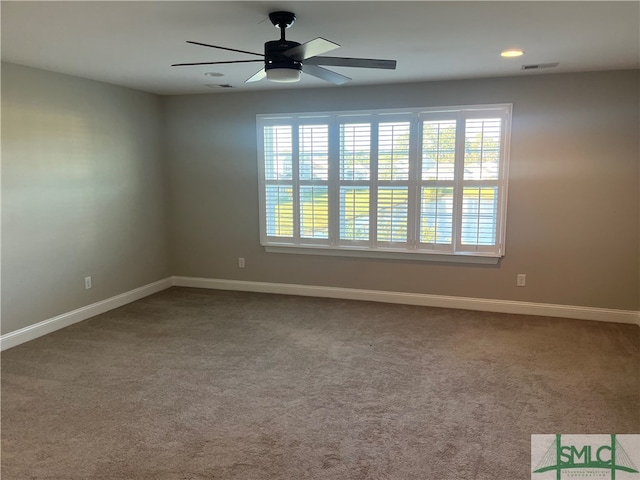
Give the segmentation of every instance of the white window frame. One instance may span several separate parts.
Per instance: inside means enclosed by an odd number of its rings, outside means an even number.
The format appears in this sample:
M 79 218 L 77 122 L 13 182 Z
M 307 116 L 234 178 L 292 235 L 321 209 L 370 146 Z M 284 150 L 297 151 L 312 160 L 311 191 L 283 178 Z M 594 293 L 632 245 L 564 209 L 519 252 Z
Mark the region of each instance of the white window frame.
M 405 259 L 423 261 L 496 264 L 505 254 L 505 239 L 512 104 L 483 105 L 353 111 L 256 115 L 258 149 L 260 242 L 267 252 L 394 259 Z M 453 237 L 449 246 L 420 243 L 420 199 L 422 186 L 447 182 L 422 180 L 422 125 L 426 120 L 456 120 L 455 178 L 449 182 L 455 192 L 453 203 Z M 314 183 L 301 180 L 299 174 L 297 132 L 300 125 L 328 124 L 328 181 L 320 183 L 328 186 L 328 239 L 300 237 L 299 198 L 300 186 Z M 265 161 L 264 128 L 275 125 L 286 125 L 292 128 L 292 179 L 283 182 L 292 187 L 293 205 L 293 236 L 267 236 L 266 186 L 284 183 L 265 179 Z M 490 181 L 464 179 L 465 122 L 469 119 L 499 118 L 501 122 L 498 178 Z M 462 217 L 462 193 L 465 185 L 495 187 L 498 194 L 496 210 L 495 245 L 464 246 L 460 237 Z M 401 181 L 378 181 L 377 176 L 377 130 L 379 123 L 402 120 L 410 120 L 409 169 L 408 179 Z M 377 204 L 375 193 L 380 184 L 408 186 L 407 242 L 382 244 L 375 239 L 376 214 L 373 210 Z M 351 182 L 340 179 L 339 139 L 341 123 L 372 123 L 370 179 Z M 340 239 L 339 227 L 340 219 L 340 186 L 350 183 L 369 186 L 370 203 L 369 218 L 369 239 L 365 241 Z

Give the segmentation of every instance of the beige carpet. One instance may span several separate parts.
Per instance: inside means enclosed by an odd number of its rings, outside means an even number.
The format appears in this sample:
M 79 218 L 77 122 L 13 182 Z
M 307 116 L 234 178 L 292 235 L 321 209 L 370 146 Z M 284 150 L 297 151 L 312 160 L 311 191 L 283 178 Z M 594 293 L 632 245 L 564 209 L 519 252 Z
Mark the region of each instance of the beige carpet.
M 253 479 L 517 480 L 530 478 L 530 434 L 535 433 L 640 433 L 640 329 L 636 326 L 325 299 L 174 288 L 2 353 L 2 480 L 152 479 L 156 480 Z

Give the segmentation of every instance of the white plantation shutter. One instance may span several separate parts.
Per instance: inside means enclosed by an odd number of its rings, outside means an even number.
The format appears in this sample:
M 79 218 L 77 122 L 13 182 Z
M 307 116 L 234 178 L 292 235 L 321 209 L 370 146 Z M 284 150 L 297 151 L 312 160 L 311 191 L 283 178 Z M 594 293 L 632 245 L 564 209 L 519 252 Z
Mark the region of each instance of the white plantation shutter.
M 370 238 L 370 198 L 371 190 L 370 181 L 371 177 L 372 131 L 371 123 L 349 123 L 339 124 L 339 176 L 338 180 L 339 190 L 339 243 L 345 245 L 367 245 Z
M 464 180 L 496 180 L 499 178 L 500 156 L 501 128 L 501 118 L 495 118 L 491 119 L 466 119 L 465 130 L 464 171 Z
M 349 181 L 370 180 L 371 151 L 371 124 L 367 123 L 362 123 L 352 124 L 340 124 L 340 181 Z
M 264 153 L 265 175 L 267 180 L 292 180 L 292 127 L 285 125 L 278 125 L 265 127 L 264 132 Z
M 292 174 L 293 170 L 292 149 L 292 127 L 287 125 L 265 126 L 264 133 L 264 163 L 266 218 L 266 232 L 269 237 L 292 237 L 294 228 L 293 215 L 293 189 Z
M 378 188 L 377 207 L 377 218 L 378 222 L 377 231 L 377 236 L 378 242 L 403 243 L 407 242 L 408 187 L 386 187 L 382 186 Z
M 497 187 L 465 187 L 463 193 L 461 235 L 461 241 L 463 245 L 494 246 L 496 239 Z
M 369 241 L 370 204 L 370 188 L 367 186 L 340 186 L 340 239 L 352 241 Z
M 378 128 L 378 181 L 409 180 L 409 162 L 410 122 L 394 122 L 392 123 L 381 123 Z
M 328 125 L 299 125 L 299 175 L 301 181 L 321 180 L 328 181 Z
M 419 241 L 425 248 L 436 249 L 449 249 L 453 241 L 454 190 L 456 151 L 456 137 L 457 122 L 455 118 L 446 118 L 437 120 L 426 120 L 422 121 L 421 164 L 421 179 Z
M 329 169 L 328 158 L 329 141 L 328 134 L 329 129 L 327 124 L 317 125 L 299 125 L 299 209 L 300 227 L 299 234 L 301 238 L 310 239 L 328 239 L 329 233 L 328 192 L 328 173 Z
M 453 232 L 453 187 L 423 186 L 421 190 L 420 231 L 420 237 L 419 241 L 424 244 L 433 245 L 451 245 Z
M 300 236 L 304 238 L 320 238 L 324 239 L 328 238 L 329 231 L 328 224 L 328 186 L 306 185 L 300 185 Z
M 461 248 L 481 250 L 489 250 L 497 244 L 497 234 L 498 208 L 502 128 L 502 118 L 473 118 L 465 120 L 463 192 L 462 197 L 461 232 L 460 236 Z
M 406 244 L 408 239 L 408 212 L 409 186 L 410 142 L 411 123 L 406 121 L 398 122 L 383 122 L 378 125 L 377 214 L 377 240 L 381 246 L 391 246 L 395 244 Z
M 456 120 L 442 120 L 438 121 L 423 121 L 422 150 L 422 180 L 445 181 L 453 181 L 455 169 L 456 129 Z
M 504 254 L 504 241 L 509 134 L 511 105 L 481 106 L 389 111 L 345 112 L 274 116 L 258 116 L 261 222 L 261 243 L 270 249 L 302 248 L 325 254 L 343 249 L 350 255 L 365 251 L 369 255 L 409 254 L 418 259 L 449 259 L 460 254 L 467 258 L 498 258 Z
M 294 228 L 293 217 L 293 192 L 291 186 L 277 185 L 266 185 L 266 193 L 267 236 L 276 237 L 292 237 Z

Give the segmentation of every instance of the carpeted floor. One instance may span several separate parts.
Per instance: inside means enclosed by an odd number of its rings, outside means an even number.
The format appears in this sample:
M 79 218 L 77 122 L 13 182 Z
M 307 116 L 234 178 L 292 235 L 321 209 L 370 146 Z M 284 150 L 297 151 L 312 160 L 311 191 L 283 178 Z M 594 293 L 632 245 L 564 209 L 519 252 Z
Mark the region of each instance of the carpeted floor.
M 535 433 L 640 433 L 640 330 L 638 326 L 350 301 L 179 288 L 173 288 L 2 353 L 2 480 L 147 479 L 151 480 L 256 479 L 514 480 L 530 478 L 530 434 Z

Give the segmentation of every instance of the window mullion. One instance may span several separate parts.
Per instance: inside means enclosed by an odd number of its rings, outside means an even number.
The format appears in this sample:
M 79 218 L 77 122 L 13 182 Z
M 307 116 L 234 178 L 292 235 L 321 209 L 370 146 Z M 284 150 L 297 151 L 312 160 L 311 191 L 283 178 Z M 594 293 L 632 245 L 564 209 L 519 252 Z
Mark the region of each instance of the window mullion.
M 452 243 L 453 253 L 460 250 L 461 241 L 463 192 L 464 180 L 465 122 L 464 116 L 459 114 L 457 118 L 456 127 L 455 156 L 454 179 L 454 193 L 452 227 Z
M 300 160 L 299 150 L 300 146 L 299 141 L 299 130 L 300 126 L 299 122 L 293 121 L 292 124 L 292 179 L 293 215 L 293 229 L 294 243 L 299 245 L 301 240 L 300 231 L 300 214 L 301 210 L 300 203 L 300 177 L 299 158 Z
M 409 152 L 409 168 L 408 191 L 407 231 L 407 245 L 409 249 L 414 250 L 418 247 L 419 227 L 419 205 L 420 153 L 421 122 L 419 120 L 419 115 L 415 114 L 412 118 L 411 122 L 409 143 L 410 147 Z
M 339 178 L 340 172 L 340 141 L 339 122 L 337 116 L 332 116 L 328 124 L 329 131 L 328 134 L 328 202 L 329 232 L 328 237 L 329 245 L 335 246 L 339 244 L 340 232 L 340 221 L 339 217 L 340 213 L 339 202 L 340 182 Z
M 369 208 L 369 242 L 371 248 L 377 248 L 377 207 L 378 185 L 378 135 L 379 127 L 378 129 L 379 120 L 376 116 L 372 116 L 371 125 L 370 156 L 370 195 L 369 199 L 370 203 Z

